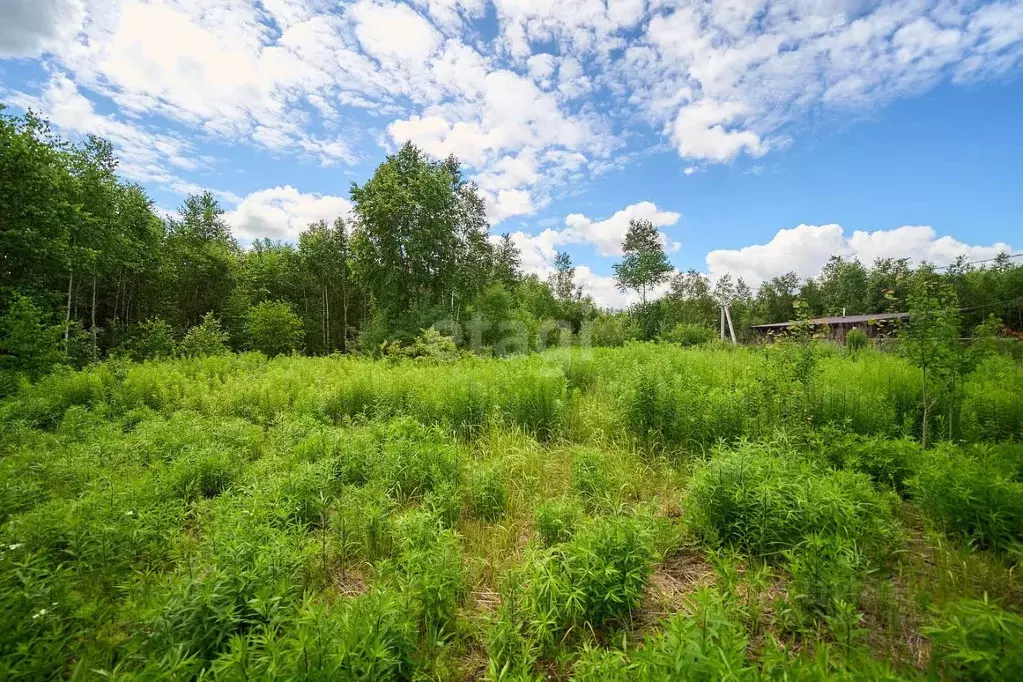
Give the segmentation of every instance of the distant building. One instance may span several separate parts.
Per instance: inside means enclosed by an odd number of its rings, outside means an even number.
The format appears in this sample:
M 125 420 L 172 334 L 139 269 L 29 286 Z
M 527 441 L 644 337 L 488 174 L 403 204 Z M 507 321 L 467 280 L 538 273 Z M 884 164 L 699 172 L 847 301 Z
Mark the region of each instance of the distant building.
M 889 336 L 897 327 L 899 323 L 909 318 L 909 313 L 878 313 L 872 314 L 816 318 L 807 321 L 815 333 L 825 332 L 825 337 L 844 345 L 847 333 L 853 329 L 860 329 L 872 338 Z M 790 329 L 800 324 L 797 320 L 785 322 L 751 326 L 756 338 L 763 339 L 785 336 Z

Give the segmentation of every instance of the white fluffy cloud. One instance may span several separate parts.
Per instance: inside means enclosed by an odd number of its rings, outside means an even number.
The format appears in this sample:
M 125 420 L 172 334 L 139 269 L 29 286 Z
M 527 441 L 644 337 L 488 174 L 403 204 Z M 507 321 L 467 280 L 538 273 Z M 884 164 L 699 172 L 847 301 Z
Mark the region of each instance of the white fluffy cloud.
M 534 235 L 519 231 L 511 234 L 513 241 L 520 250 L 522 266 L 525 271 L 545 277 L 553 273 L 553 260 L 560 247 L 569 244 L 590 245 L 602 256 L 621 256 L 620 246 L 631 219 L 644 219 L 661 228 L 675 225 L 681 217 L 679 213 L 660 209 L 653 202 L 643 201 L 625 207 L 606 219 L 597 221 L 582 214 L 571 214 L 567 216 L 561 229 L 548 228 Z M 623 307 L 634 301 L 636 295 L 628 292 L 624 293 L 618 290 L 613 278 L 600 275 L 587 266 L 577 266 L 576 279 L 586 293 L 592 296 L 597 304 L 604 307 Z M 677 250 L 680 245 L 661 232 L 661 237 L 668 250 Z
M 812 115 L 881 106 L 892 99 L 919 93 L 940 82 L 969 83 L 1010 73 L 1023 62 L 1023 4 L 1015 0 L 873 0 L 716 0 L 705 2 L 666 0 L 357 0 L 340 4 L 316 0 L 8 0 L 0 5 L 0 56 L 42 56 L 53 81 L 46 88 L 62 90 L 69 79 L 83 98 L 109 97 L 120 113 L 87 121 L 109 120 L 168 139 L 244 144 L 324 165 L 349 164 L 380 153 L 364 145 L 374 139 L 390 147 L 409 138 L 436 155 L 456 153 L 487 195 L 493 221 L 530 213 L 575 189 L 593 175 L 623 166 L 650 147 L 670 143 L 691 169 L 784 148 Z M 162 118 L 171 123 L 160 132 L 153 127 Z
M 244 242 L 266 237 L 294 242 L 309 224 L 321 220 L 331 221 L 335 218 L 348 216 L 351 208 L 351 203 L 342 197 L 301 192 L 290 186 L 280 186 L 254 192 L 243 198 L 235 209 L 225 216 L 235 235 Z
M 664 9 L 648 21 L 643 40 L 628 46 L 613 78 L 632 104 L 642 106 L 650 122 L 663 125 L 683 157 L 718 162 L 728 161 L 743 152 L 756 157 L 787 143 L 793 123 L 798 125 L 808 110 L 875 107 L 897 97 L 915 94 L 946 78 L 961 82 L 997 75 L 1018 66 L 1023 56 L 1023 5 L 1017 2 L 954 2 L 950 0 L 905 0 L 864 4 L 835 0 L 821 2 L 751 0 L 739 2 L 663 3 Z
M 4 0 L 0 5 L 0 57 L 37 57 L 43 53 L 57 49 L 74 35 L 81 24 L 84 12 L 81 0 Z
M 56 126 L 68 132 L 79 134 L 94 134 L 105 138 L 117 147 L 120 173 L 131 179 L 141 182 L 154 182 L 181 193 L 195 192 L 201 188 L 180 178 L 180 173 L 199 169 L 203 164 L 192 144 L 178 135 L 164 133 L 133 123 L 128 123 L 96 111 L 93 102 L 80 93 L 74 82 L 61 73 L 54 75 L 42 92 L 37 97 L 15 92 L 11 98 L 12 102 L 27 109 L 32 109 L 45 115 Z
M 562 229 L 548 228 L 535 235 L 517 231 L 512 235 L 523 256 L 523 264 L 527 271 L 544 272 L 549 268 L 560 246 L 569 244 L 590 245 L 602 256 L 619 256 L 622 252 L 620 248 L 631 220 L 648 220 L 656 227 L 662 228 L 675 225 L 681 217 L 680 213 L 659 209 L 653 202 L 643 201 L 625 207 L 604 220 L 594 220 L 582 214 L 574 213 L 566 216 Z M 679 243 L 671 239 L 661 231 L 662 241 L 668 251 L 674 251 L 681 247 Z
M 707 254 L 706 261 L 709 274 L 713 279 L 725 274 L 741 278 L 754 287 L 766 280 L 792 271 L 801 277 L 816 276 L 830 257 L 836 255 L 849 259 L 856 258 L 869 266 L 878 258 L 909 258 L 918 263 L 925 261 L 941 266 L 950 264 L 960 256 L 966 256 L 970 261 L 985 260 L 1004 252 L 1012 252 L 1012 246 L 1001 242 L 985 246 L 967 244 L 948 236 L 939 236 L 930 226 L 904 226 L 890 230 L 854 231 L 848 236 L 839 224 L 823 225 L 800 225 L 794 228 L 779 230 L 770 242 L 732 250 L 714 250 Z
M 566 217 L 565 223 L 567 227 L 563 232 L 563 243 L 588 243 L 594 245 L 601 256 L 621 256 L 621 245 L 631 220 L 648 220 L 656 227 L 666 227 L 676 224 L 681 217 L 680 213 L 658 209 L 653 202 L 643 201 L 628 206 L 616 212 L 605 220 L 595 221 L 582 214 L 571 214 Z M 667 250 L 672 251 L 679 249 L 681 244 L 669 238 L 662 231 L 661 238 Z

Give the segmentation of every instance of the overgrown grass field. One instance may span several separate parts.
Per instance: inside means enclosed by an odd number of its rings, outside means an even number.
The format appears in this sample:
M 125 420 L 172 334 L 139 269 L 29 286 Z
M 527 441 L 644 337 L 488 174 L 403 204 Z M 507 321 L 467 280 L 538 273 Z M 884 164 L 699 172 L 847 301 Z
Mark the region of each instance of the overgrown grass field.
M 938 396 L 928 412 L 933 443 L 921 448 L 921 372 L 893 354 L 817 347 L 808 373 L 805 348 L 778 346 L 762 349 L 635 344 L 616 349 L 568 350 L 504 359 L 463 358 L 454 363 L 234 355 L 135 364 L 117 360 L 48 376 L 0 405 L 0 679 L 364 679 L 617 680 L 1018 679 L 1023 669 L 1023 601 L 1017 567 L 1023 553 L 1023 368 L 1009 358 L 989 357 L 953 396 Z

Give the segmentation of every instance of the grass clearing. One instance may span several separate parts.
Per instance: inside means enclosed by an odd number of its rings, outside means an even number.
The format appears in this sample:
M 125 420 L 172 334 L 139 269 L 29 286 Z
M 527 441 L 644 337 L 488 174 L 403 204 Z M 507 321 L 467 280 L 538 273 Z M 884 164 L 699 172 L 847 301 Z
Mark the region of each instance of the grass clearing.
M 49 376 L 0 404 L 0 671 L 5 679 L 93 678 L 488 679 L 896 679 L 1004 679 L 1017 669 L 1023 602 L 1017 572 L 1023 529 L 1021 426 L 991 406 L 1020 386 L 1020 370 L 983 366 L 965 380 L 954 439 L 921 449 L 913 369 L 897 358 L 864 348 L 853 357 L 828 352 L 810 386 L 794 384 L 776 350 L 632 344 L 625 347 L 451 363 L 230 355 L 135 364 L 120 362 Z

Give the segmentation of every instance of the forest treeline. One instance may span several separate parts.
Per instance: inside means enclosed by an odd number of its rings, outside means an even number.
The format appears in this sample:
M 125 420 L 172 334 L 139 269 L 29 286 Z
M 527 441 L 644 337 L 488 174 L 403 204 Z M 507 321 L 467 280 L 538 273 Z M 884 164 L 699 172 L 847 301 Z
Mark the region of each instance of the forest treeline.
M 309 225 L 295 244 L 261 238 L 244 249 L 232 234 L 222 206 L 210 191 L 187 196 L 176 217 L 162 217 L 142 187 L 119 178 L 113 146 L 95 136 L 78 143 L 61 139 L 36 115 L 13 116 L 0 109 L 0 308 L 5 312 L 0 329 L 0 371 L 35 376 L 58 364 L 81 365 L 117 352 L 141 359 L 155 355 L 253 349 L 272 354 L 297 350 L 309 354 L 358 351 L 371 353 L 410 344 L 422 330 L 441 321 L 471 327 L 471 320 L 487 320 L 473 332 L 485 348 L 512 349 L 502 337 L 520 332 L 530 348 L 565 340 L 585 327 L 590 344 L 614 346 L 632 339 L 699 340 L 716 335 L 720 299 L 728 299 L 738 335 L 746 335 L 751 324 L 791 320 L 795 300 L 809 316 L 879 312 L 902 307 L 913 281 L 938 278 L 954 290 L 966 330 L 993 314 L 1014 330 L 1023 328 L 1023 266 L 1006 255 L 977 266 L 962 258 L 948 268 L 913 267 L 907 259 L 881 259 L 869 265 L 835 256 L 817 278 L 802 280 L 794 272 L 765 282 L 757 290 L 727 276 L 713 282 L 697 271 L 675 272 L 665 256 L 657 230 L 647 221 L 631 223 L 615 273 L 621 288 L 635 290 L 641 301 L 627 311 L 600 310 L 578 285 L 568 253 L 557 254 L 554 274 L 545 280 L 522 271 L 519 251 L 508 234 L 492 240 L 483 200 L 454 157 L 436 161 L 409 143 L 384 160 L 365 183 L 351 185 L 352 215 Z M 667 286 L 667 293 L 653 300 L 650 294 Z

